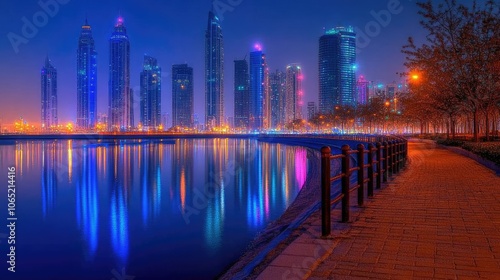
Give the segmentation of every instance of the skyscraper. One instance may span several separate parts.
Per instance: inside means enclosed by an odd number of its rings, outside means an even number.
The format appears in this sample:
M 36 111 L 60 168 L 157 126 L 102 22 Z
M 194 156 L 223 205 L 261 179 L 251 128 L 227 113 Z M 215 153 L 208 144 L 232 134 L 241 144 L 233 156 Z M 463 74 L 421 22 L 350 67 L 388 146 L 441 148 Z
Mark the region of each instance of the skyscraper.
M 261 46 L 257 44 L 254 51 L 250 53 L 250 129 L 257 130 L 266 129 L 268 119 L 270 111 L 270 106 L 268 98 L 268 72 L 265 53 L 264 55 Z
M 369 83 L 365 78 L 364 76 L 360 76 L 357 82 L 357 100 L 358 104 L 367 104 L 369 99 Z
M 223 94 L 224 90 L 224 55 L 223 36 L 219 18 L 210 10 L 208 18 L 208 24 L 205 37 L 205 95 L 206 115 L 205 124 L 207 129 L 223 125 L 224 119 L 224 98 Z
M 41 70 L 41 124 L 43 130 L 49 130 L 54 127 L 58 125 L 58 112 L 57 107 L 58 103 L 57 98 L 57 71 L 52 65 L 47 55 L 44 65 Z
M 296 64 L 291 64 L 287 66 L 286 75 L 286 103 L 285 118 L 286 124 L 290 123 L 295 120 L 302 119 L 303 101 L 302 81 L 303 79 L 300 66 Z
M 313 119 L 316 115 L 317 114 L 317 110 L 315 102 L 308 102 L 307 111 L 308 109 L 308 120 L 309 120 Z
M 234 127 L 241 129 L 248 129 L 249 127 L 250 106 L 249 85 L 249 74 L 248 63 L 245 58 L 244 60 L 235 60 L 234 63 L 235 74 L 234 75 Z
M 321 113 L 333 113 L 335 105 L 349 105 L 354 106 L 356 103 L 356 80 L 355 76 L 356 50 L 356 35 L 353 27 L 338 27 L 333 29 L 326 31 L 325 35 L 321 36 L 319 42 L 319 109 Z
M 133 101 L 132 90 L 130 87 L 130 45 L 123 19 L 124 18 L 119 17 L 115 25 L 112 35 L 109 40 L 110 46 L 109 77 L 109 116 L 108 128 L 111 130 L 127 130 L 133 128 Z
M 162 123 L 161 116 L 161 68 L 158 66 L 157 59 L 147 55 L 144 56 L 143 70 L 140 75 L 140 86 L 141 90 L 140 95 L 140 120 L 145 130 L 157 130 Z
M 286 96 L 286 73 L 277 69 L 276 72 L 271 72 L 269 75 L 269 89 L 270 101 L 271 113 L 270 128 L 275 129 L 284 127 L 285 123 Z
M 97 119 L 97 64 L 96 60 L 97 54 L 95 48 L 91 27 L 86 20 L 84 25 L 82 27 L 77 50 L 77 127 L 81 129 L 91 129 L 95 127 Z
M 172 65 L 172 97 L 173 127 L 179 126 L 180 127 L 184 127 L 193 128 L 194 124 L 193 117 L 194 113 L 193 100 L 193 69 L 186 64 Z

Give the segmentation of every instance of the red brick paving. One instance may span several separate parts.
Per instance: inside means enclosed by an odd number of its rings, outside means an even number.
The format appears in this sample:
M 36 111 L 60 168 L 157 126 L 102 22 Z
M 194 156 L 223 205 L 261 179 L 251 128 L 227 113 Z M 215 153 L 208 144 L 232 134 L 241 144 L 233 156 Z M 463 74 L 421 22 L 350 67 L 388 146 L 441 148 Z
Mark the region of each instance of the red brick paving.
M 390 182 L 367 203 L 365 208 L 357 211 L 353 214 L 353 222 L 346 224 L 334 223 L 332 239 L 320 239 L 320 216 L 311 217 L 302 227 L 303 233 L 259 275 L 258 279 L 361 279 L 365 278 L 380 279 L 500 279 L 500 179 L 493 172 L 472 160 L 443 149 L 436 149 L 434 145 L 429 143 L 410 143 L 409 152 L 410 163 L 407 169 Z M 332 218 L 339 213 L 338 208 L 332 210 Z

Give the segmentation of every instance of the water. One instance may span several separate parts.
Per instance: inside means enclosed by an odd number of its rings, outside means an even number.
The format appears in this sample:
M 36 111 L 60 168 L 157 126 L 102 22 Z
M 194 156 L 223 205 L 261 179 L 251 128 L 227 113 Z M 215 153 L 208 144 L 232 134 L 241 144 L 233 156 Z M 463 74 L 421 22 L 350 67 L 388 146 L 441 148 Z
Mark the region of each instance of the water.
M 0 192 L 0 247 L 1 279 L 133 279 L 178 279 L 210 279 L 215 277 L 240 257 L 251 241 L 269 222 L 278 218 L 293 201 L 306 181 L 308 163 L 307 149 L 240 139 L 200 139 L 196 140 L 176 140 L 175 143 L 142 141 L 91 142 L 87 141 L 29 141 L 0 145 L 0 175 L 6 182 L 9 165 L 17 167 L 16 218 L 16 273 L 7 272 L 7 229 L 7 191 L 5 185 Z

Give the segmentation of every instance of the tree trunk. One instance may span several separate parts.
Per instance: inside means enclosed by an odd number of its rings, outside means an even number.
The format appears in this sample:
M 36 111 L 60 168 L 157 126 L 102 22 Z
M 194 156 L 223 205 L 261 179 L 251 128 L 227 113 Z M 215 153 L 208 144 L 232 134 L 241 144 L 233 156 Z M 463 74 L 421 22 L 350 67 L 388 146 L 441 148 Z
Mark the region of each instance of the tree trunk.
M 486 109 L 485 112 L 485 130 L 486 142 L 487 142 L 490 140 L 489 133 L 490 135 L 489 130 L 489 116 L 488 109 Z
M 478 142 L 479 141 L 479 137 L 478 133 L 479 129 L 478 124 L 478 114 L 477 110 L 474 110 L 473 115 L 473 140 L 474 142 Z
M 450 120 L 446 122 L 446 139 L 448 139 L 449 141 L 450 137 L 451 123 L 451 118 L 450 116 Z

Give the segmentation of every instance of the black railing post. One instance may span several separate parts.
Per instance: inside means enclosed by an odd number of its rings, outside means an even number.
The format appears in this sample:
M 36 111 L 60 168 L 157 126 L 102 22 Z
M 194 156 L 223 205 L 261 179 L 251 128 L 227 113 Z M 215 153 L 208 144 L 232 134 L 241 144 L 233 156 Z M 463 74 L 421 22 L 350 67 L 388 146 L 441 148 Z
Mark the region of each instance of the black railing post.
M 349 222 L 349 206 L 350 194 L 349 190 L 350 182 L 350 171 L 349 173 L 350 165 L 350 157 L 349 153 L 350 149 L 349 145 L 343 145 L 342 148 L 342 156 L 343 154 L 342 163 L 342 175 L 343 173 L 342 182 L 342 192 L 343 196 L 342 201 L 342 222 Z
M 330 235 L 331 229 L 331 214 L 330 210 L 331 182 L 331 148 L 326 146 L 321 149 L 321 189 L 321 202 L 322 224 L 322 236 L 325 237 Z
M 369 180 L 368 183 L 368 197 L 373 197 L 374 187 L 374 163 L 373 152 L 375 148 L 376 147 L 372 144 L 369 144 L 368 149 L 369 150 L 368 157 L 368 165 L 369 163 L 368 169 L 367 171 Z
M 383 182 L 387 182 L 388 180 L 388 171 L 389 165 L 388 161 L 389 155 L 389 142 L 384 140 L 383 145 Z
M 406 164 L 406 158 L 407 160 L 406 156 L 407 144 L 407 140 L 405 139 L 403 140 L 402 155 L 402 168 L 405 168 Z
M 397 174 L 398 172 L 398 143 L 399 145 L 398 140 L 394 140 L 393 143 L 393 174 Z
M 382 144 L 381 142 L 377 142 L 376 145 L 376 154 L 377 168 L 376 187 L 378 189 L 382 188 L 381 187 L 383 173 L 382 170 Z
M 393 140 L 392 151 L 392 169 L 392 173 L 393 175 L 397 174 L 397 147 L 398 143 L 397 140 Z
M 358 152 L 357 161 L 358 159 L 358 167 L 359 169 L 357 175 L 358 173 L 358 186 L 359 184 L 358 193 L 358 206 L 363 206 L 364 202 L 364 164 L 365 166 L 364 159 L 364 154 L 365 148 L 363 144 L 358 144 L 357 148 Z
M 392 177 L 393 175 L 393 161 L 392 163 L 393 157 L 393 143 L 392 141 L 388 141 L 387 150 L 387 157 L 388 171 L 388 177 Z
M 403 154 L 402 156 L 403 146 L 403 140 L 399 139 L 401 140 L 398 140 L 399 144 L 398 142 L 398 173 L 402 170 Z

